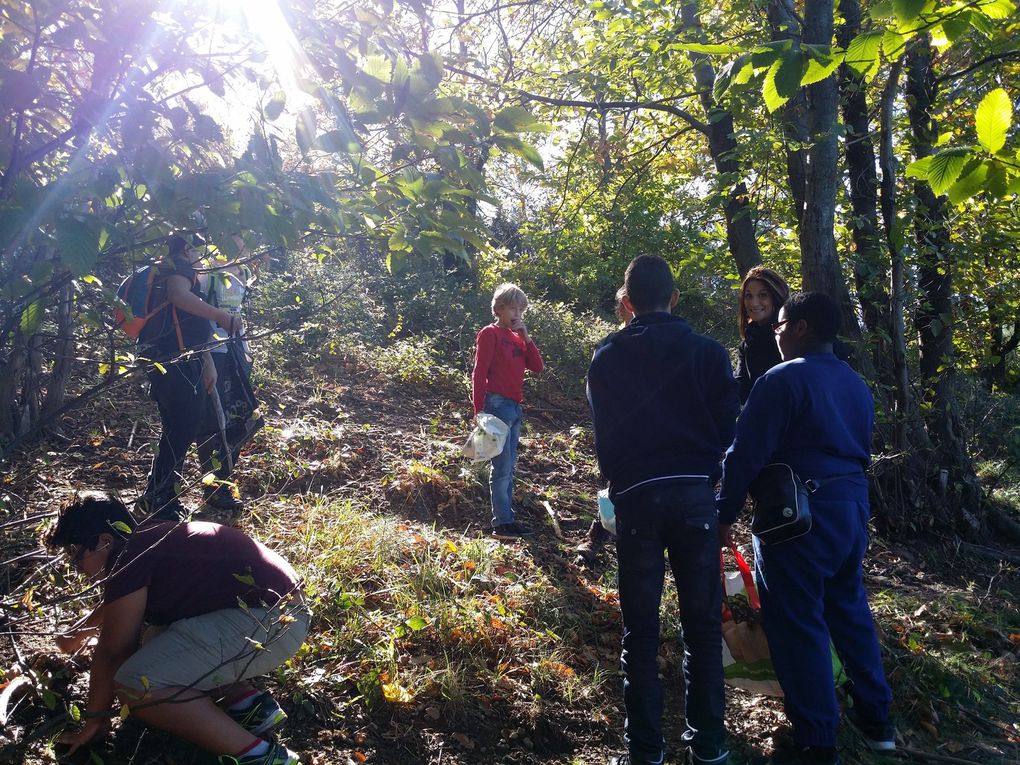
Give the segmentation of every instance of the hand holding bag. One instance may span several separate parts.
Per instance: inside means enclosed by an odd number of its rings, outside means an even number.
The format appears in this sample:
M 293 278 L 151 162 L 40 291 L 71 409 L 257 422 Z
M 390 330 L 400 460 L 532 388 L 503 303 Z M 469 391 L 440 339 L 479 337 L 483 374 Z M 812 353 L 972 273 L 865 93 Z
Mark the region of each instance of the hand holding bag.
M 813 525 L 808 499 L 810 491 L 788 464 L 782 463 L 773 463 L 763 467 L 748 489 L 753 500 L 752 533 L 765 543 L 776 544 L 788 541 L 808 533 Z

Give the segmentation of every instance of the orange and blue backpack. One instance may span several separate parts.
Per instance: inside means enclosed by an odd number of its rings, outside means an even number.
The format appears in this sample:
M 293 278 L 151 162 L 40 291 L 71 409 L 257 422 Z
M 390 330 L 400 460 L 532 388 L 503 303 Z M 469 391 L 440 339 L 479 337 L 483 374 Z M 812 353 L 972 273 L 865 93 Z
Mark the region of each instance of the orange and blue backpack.
M 165 309 L 169 309 L 177 340 L 179 350 L 183 352 L 186 348 L 176 307 L 170 304 L 166 296 L 165 280 L 161 278 L 159 264 L 150 264 L 136 270 L 122 281 L 116 292 L 117 297 L 123 305 L 115 307 L 114 316 L 117 327 L 140 342 L 155 341 L 154 332 L 160 332 L 159 328 L 154 331 L 149 321 L 161 314 Z M 193 277 L 192 288 L 197 282 L 197 277 Z M 165 331 L 165 320 L 162 329 Z

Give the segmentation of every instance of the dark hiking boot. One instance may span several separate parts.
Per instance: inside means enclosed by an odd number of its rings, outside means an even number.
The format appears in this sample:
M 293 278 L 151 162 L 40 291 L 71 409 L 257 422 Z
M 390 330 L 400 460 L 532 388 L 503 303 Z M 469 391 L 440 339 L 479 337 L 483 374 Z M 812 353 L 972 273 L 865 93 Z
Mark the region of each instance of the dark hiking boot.
M 210 507 L 221 510 L 232 512 L 237 512 L 243 509 L 243 503 L 235 497 L 230 486 L 223 484 L 213 487 L 205 487 L 204 492 L 204 503 Z
M 516 522 L 505 524 L 501 524 L 494 527 L 493 532 L 493 536 L 499 539 L 519 539 L 533 536 L 534 532 L 528 527 Z

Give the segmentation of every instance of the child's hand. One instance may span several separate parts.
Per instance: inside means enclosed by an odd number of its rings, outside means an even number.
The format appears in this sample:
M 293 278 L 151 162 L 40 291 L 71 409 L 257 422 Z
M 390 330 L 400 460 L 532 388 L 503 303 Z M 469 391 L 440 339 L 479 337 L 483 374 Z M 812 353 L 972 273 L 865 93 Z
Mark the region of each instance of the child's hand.
M 511 325 L 512 330 L 520 335 L 527 342 L 530 340 L 525 323 L 524 325 L 523 319 L 517 318 L 512 320 Z

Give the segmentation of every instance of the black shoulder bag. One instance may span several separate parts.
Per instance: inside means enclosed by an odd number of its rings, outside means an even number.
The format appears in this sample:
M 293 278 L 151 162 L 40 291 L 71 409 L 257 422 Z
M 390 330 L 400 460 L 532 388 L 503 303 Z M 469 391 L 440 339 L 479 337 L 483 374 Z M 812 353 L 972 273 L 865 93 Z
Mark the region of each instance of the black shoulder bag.
M 753 508 L 751 528 L 753 534 L 766 544 L 778 544 L 802 536 L 811 530 L 812 520 L 809 502 L 809 495 L 831 481 L 858 475 L 854 473 L 843 474 L 822 479 L 801 480 L 789 465 L 781 462 L 765 465 L 749 486 L 749 492 L 753 501 Z

